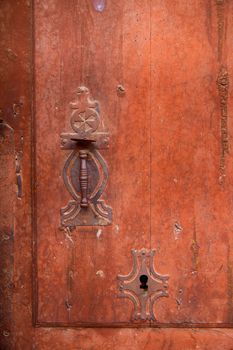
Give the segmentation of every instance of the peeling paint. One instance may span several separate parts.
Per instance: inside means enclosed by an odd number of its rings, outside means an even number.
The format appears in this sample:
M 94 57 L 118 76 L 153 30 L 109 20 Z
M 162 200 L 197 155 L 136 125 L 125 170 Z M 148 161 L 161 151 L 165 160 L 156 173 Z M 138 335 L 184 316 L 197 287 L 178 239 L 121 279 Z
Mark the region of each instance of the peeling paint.
M 98 229 L 96 233 L 97 240 L 98 239 L 102 236 L 102 233 L 103 235 L 102 229 Z
M 96 275 L 100 277 L 100 278 L 104 278 L 105 276 L 104 272 L 101 270 L 100 270 L 96 272 Z
M 125 90 L 124 86 L 120 84 L 118 85 L 117 86 L 117 90 L 116 88 L 118 96 L 124 96 L 126 91 Z
M 120 228 L 118 224 L 116 224 L 114 228 L 115 233 L 118 234 L 119 234 L 119 232 Z

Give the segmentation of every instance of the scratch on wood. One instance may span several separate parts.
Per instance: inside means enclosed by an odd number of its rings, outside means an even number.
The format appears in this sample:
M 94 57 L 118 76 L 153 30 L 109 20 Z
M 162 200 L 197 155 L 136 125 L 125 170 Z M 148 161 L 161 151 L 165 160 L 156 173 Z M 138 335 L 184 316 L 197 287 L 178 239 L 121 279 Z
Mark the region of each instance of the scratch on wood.
M 73 272 L 74 264 L 74 255 L 72 251 L 71 261 L 70 264 L 67 269 L 67 296 L 65 300 L 65 306 L 67 310 L 68 314 L 69 321 L 70 319 L 71 310 L 73 305 L 73 301 L 72 299 L 74 279 L 74 270 Z
M 225 172 L 225 155 L 229 152 L 228 137 L 228 100 L 229 82 L 229 78 L 226 66 L 221 65 L 217 81 L 218 90 L 220 102 L 221 124 L 221 145 L 220 166 L 220 176 L 219 180 L 220 184 L 224 184 Z
M 217 10 L 218 29 L 218 58 L 220 62 L 222 58 L 223 44 L 225 27 L 224 13 L 224 9 L 225 1 L 223 0 L 216 0 Z
M 193 238 L 191 248 L 193 254 L 192 257 L 192 264 L 193 272 L 196 272 L 198 267 L 198 263 L 199 249 L 200 248 L 198 242 L 197 243 L 196 231 L 196 227 L 194 223 L 194 225 Z
M 71 229 L 68 227 L 63 227 L 63 229 L 65 236 L 69 243 L 70 241 L 72 247 L 73 245 L 74 247 L 74 242 L 72 238 L 72 236 Z
M 68 268 L 68 288 L 70 292 L 72 291 L 73 287 L 74 273 L 72 269 L 72 266 L 71 266 L 69 267 Z
M 72 251 L 70 264 L 67 269 L 67 296 L 65 300 L 65 306 L 67 310 L 68 314 L 69 322 L 70 320 L 71 311 L 73 304 L 73 297 L 72 299 L 73 293 L 74 275 L 74 270 L 73 272 L 74 266 L 74 251 L 73 253 Z
M 16 176 L 17 192 L 17 196 L 20 200 L 22 197 L 22 179 L 21 172 L 20 159 L 19 161 L 20 157 L 19 155 L 16 155 L 15 160 L 16 172 Z
M 68 315 L 68 320 L 70 321 L 71 314 L 73 303 L 74 305 L 75 300 L 73 300 L 74 278 L 75 280 L 75 265 L 76 257 L 75 242 L 72 237 L 72 233 L 70 228 L 68 227 L 64 227 L 64 231 L 66 239 L 68 240 L 69 246 L 69 262 L 67 266 L 67 295 L 65 301 L 65 305 Z
M 175 240 L 179 239 L 181 234 L 183 230 L 182 226 L 181 226 L 177 221 L 174 225 L 173 233 L 175 238 Z

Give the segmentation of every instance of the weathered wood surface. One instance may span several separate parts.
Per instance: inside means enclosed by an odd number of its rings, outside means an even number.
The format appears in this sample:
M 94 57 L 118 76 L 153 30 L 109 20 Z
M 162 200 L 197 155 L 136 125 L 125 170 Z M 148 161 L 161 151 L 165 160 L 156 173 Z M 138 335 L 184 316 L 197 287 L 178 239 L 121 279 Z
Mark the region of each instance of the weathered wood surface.
M 31 244 L 31 191 L 30 187 L 31 167 L 30 146 L 31 140 L 30 136 L 32 100 L 31 92 L 33 87 L 31 66 L 32 58 L 32 48 L 31 44 L 32 34 L 31 27 L 32 19 L 30 1 L 11 1 L 2 1 L 0 5 L 0 87 L 0 172 L 0 285 L 0 306 L 1 322 L 0 331 L 0 348 L 5 350 L 25 347 L 20 344 L 17 339 L 17 333 L 24 339 L 30 338 L 32 301 L 31 296 L 32 282 L 31 275 L 32 267 Z
M 13 280 L 11 297 L 5 305 L 4 317 L 7 333 L 1 328 L 2 349 L 128 349 L 132 348 L 184 350 L 191 349 L 233 349 L 233 331 L 223 327 L 231 327 L 233 314 L 232 249 L 232 164 L 231 160 L 232 62 L 232 25 L 233 3 L 222 0 L 188 2 L 180 1 L 108 1 L 104 12 L 96 12 L 89 1 L 70 2 L 50 0 L 34 2 L 35 30 L 35 104 L 34 137 L 31 133 L 32 43 L 32 9 L 28 1 L 2 1 L 1 8 L 3 41 L 1 56 L 5 69 L 1 68 L 4 90 L 1 94 L 2 117 L 14 131 L 14 144 L 9 145 L 9 189 L 5 206 L 10 207 L 14 196 L 14 226 L 11 212 L 6 218 L 6 227 L 14 227 L 14 234 L 3 256 Z M 111 138 L 110 149 L 103 152 L 109 166 L 110 180 L 105 194 L 112 206 L 114 217 L 112 227 L 97 229 L 76 229 L 70 233 L 59 229 L 59 210 L 68 199 L 60 174 L 65 158 L 65 152 L 59 150 L 59 134 L 68 128 L 68 106 L 74 91 L 80 84 L 85 84 L 100 103 Z M 81 329 L 68 327 L 88 323 L 95 325 L 132 325 L 130 318 L 132 306 L 129 300 L 117 298 L 116 275 L 128 273 L 132 265 L 130 249 L 157 248 L 156 269 L 163 274 L 169 274 L 169 298 L 161 299 L 154 307 L 158 321 L 152 325 L 166 328 Z M 34 237 L 31 226 L 32 199 L 31 194 L 31 177 L 36 166 L 37 181 L 33 188 L 36 192 L 36 211 L 33 224 Z M 32 299 L 32 287 L 37 280 L 35 266 L 38 266 L 38 305 L 36 293 Z M 36 158 L 31 168 L 31 141 L 36 147 Z M 42 327 L 32 327 L 32 310 L 37 321 Z M 32 236 L 36 244 L 32 260 Z M 14 262 L 8 260 L 14 246 Z M 2 186 L 1 194 L 6 192 L 6 187 Z M 182 327 L 177 329 L 165 327 Z

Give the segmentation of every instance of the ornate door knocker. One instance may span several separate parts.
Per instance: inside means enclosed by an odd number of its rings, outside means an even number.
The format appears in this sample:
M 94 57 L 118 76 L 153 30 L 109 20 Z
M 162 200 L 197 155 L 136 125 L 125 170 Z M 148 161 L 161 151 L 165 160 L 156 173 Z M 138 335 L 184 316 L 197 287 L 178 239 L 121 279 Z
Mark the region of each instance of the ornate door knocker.
M 98 102 L 90 98 L 89 88 L 82 86 L 77 89 L 77 99 L 70 103 L 71 111 L 70 121 L 73 132 L 61 133 L 61 148 L 65 150 L 72 150 L 65 163 L 63 170 L 63 179 L 66 187 L 73 199 L 68 202 L 67 206 L 61 209 L 61 225 L 67 227 L 84 226 L 110 225 L 112 221 L 112 209 L 100 198 L 105 189 L 108 178 L 108 169 L 105 161 L 98 150 L 108 148 L 109 140 L 109 134 L 104 130 L 103 121 L 101 117 Z

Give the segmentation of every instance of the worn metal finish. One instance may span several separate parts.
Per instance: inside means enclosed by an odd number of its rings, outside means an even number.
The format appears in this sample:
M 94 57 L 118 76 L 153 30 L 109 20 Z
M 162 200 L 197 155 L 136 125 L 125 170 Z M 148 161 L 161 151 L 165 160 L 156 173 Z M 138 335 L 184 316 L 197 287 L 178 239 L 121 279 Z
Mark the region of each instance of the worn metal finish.
M 70 201 L 67 206 L 61 209 L 61 222 L 64 227 L 108 225 L 112 223 L 112 209 L 103 202 L 100 198 L 107 184 L 108 176 L 108 171 L 107 164 L 96 149 L 101 149 L 108 148 L 108 134 L 104 129 L 102 120 L 99 113 L 99 106 L 98 102 L 91 99 L 88 88 L 82 86 L 77 89 L 77 97 L 76 101 L 69 103 L 72 110 L 70 119 L 71 125 L 75 133 L 61 133 L 61 145 L 62 149 L 75 149 L 68 158 L 64 166 L 63 175 L 64 182 L 67 188 L 74 200 Z M 75 186 L 76 178 L 79 178 L 79 184 Z M 89 186 L 90 181 L 95 186 Z
M 139 251 L 135 250 L 131 251 L 133 259 L 133 267 L 131 271 L 128 275 L 118 275 L 120 293 L 120 297 L 124 297 L 128 298 L 133 302 L 134 308 L 132 316 L 132 320 L 156 320 L 154 313 L 153 308 L 155 301 L 161 297 L 167 297 L 168 295 L 167 289 L 168 285 L 167 284 L 168 276 L 163 276 L 159 274 L 154 270 L 154 266 L 153 259 L 155 255 L 155 250 L 149 250 L 143 249 Z
M 80 165 L 80 170 L 79 181 L 80 179 L 81 196 L 80 207 L 88 207 L 87 191 L 88 187 L 88 178 L 87 163 L 88 151 L 86 150 L 81 150 L 79 151 Z
M 69 192 L 72 196 L 73 200 L 69 201 L 68 205 L 61 209 L 62 225 L 66 227 L 85 226 L 108 225 L 111 223 L 112 211 L 110 207 L 106 205 L 104 201 L 100 199 L 101 196 L 107 184 L 108 178 L 108 171 L 106 163 L 100 153 L 96 150 L 90 147 L 90 150 L 77 150 L 72 152 L 66 162 L 63 171 L 63 176 L 64 182 Z M 80 181 L 77 183 L 77 178 Z

